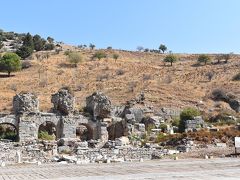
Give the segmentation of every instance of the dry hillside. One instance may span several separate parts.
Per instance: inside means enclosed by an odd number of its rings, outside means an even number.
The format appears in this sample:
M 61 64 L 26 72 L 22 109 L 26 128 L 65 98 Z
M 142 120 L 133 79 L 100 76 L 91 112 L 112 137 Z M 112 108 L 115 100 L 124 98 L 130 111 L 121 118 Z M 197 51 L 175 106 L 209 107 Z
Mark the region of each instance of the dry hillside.
M 164 107 L 181 108 L 187 106 L 197 106 L 200 101 L 204 110 L 212 108 L 214 104 L 209 98 L 210 91 L 216 88 L 224 88 L 240 96 L 240 81 L 231 81 L 232 77 L 238 73 L 240 69 L 240 56 L 235 55 L 227 64 L 223 63 L 214 65 L 196 66 L 197 55 L 189 55 L 183 54 L 179 55 L 180 60 L 171 67 L 165 66 L 162 60 L 165 55 L 161 54 L 137 52 L 117 51 L 120 57 L 116 62 L 111 58 L 115 51 L 111 50 L 107 50 L 108 58 L 97 61 L 91 61 L 91 56 L 95 51 L 85 50 L 80 52 L 84 55 L 84 61 L 75 68 L 71 67 L 68 63 L 67 58 L 62 52 L 56 55 L 51 55 L 50 58 L 41 61 L 34 59 L 30 61 L 32 66 L 29 68 L 16 73 L 11 78 L 5 77 L 1 73 L 0 84 L 0 111 L 4 111 L 8 112 L 11 110 L 12 98 L 16 92 L 27 91 L 36 93 L 40 98 L 40 104 L 41 110 L 49 111 L 52 105 L 50 101 L 51 95 L 63 86 L 69 86 L 73 88 L 76 98 L 78 108 L 84 107 L 85 101 L 85 97 L 97 90 L 102 91 L 112 99 L 113 103 L 117 105 L 123 103 L 139 94 L 143 90 L 145 93 L 147 104 L 152 105 L 157 108 Z M 209 81 L 206 74 L 213 71 L 213 79 Z

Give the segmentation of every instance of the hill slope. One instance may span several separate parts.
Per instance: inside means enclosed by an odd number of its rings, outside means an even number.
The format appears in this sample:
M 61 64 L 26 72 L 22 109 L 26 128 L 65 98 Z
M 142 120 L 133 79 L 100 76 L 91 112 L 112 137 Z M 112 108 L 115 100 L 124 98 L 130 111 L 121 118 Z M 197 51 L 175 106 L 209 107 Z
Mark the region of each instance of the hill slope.
M 225 63 L 213 65 L 199 66 L 195 66 L 197 55 L 189 55 L 183 54 L 179 55 L 180 60 L 171 67 L 166 65 L 161 61 L 165 55 L 153 53 L 130 52 L 124 51 L 116 51 L 110 50 L 106 51 L 108 58 L 97 61 L 91 61 L 90 58 L 95 51 L 85 50 L 80 51 L 84 56 L 85 61 L 76 68 L 74 68 L 69 65 L 66 57 L 63 53 L 52 55 L 47 59 L 40 61 L 34 59 L 30 61 L 32 66 L 17 73 L 12 77 L 6 78 L 2 75 L 0 79 L 0 111 L 10 112 L 11 108 L 12 98 L 16 92 L 27 91 L 36 93 L 40 98 L 40 109 L 48 112 L 52 106 L 50 101 L 51 95 L 63 86 L 69 86 L 73 88 L 76 98 L 78 108 L 85 106 L 85 97 L 97 90 L 102 91 L 111 98 L 114 104 L 121 104 L 135 97 L 143 90 L 145 94 L 147 104 L 158 108 L 162 107 L 181 108 L 188 106 L 197 106 L 201 100 L 201 104 L 202 109 L 206 110 L 214 107 L 214 103 L 208 97 L 212 90 L 216 88 L 224 88 L 240 97 L 240 81 L 231 81 L 232 77 L 238 73 L 240 68 L 240 56 L 236 55 L 226 64 Z M 121 57 L 115 62 L 111 57 L 114 52 L 118 53 Z M 206 74 L 209 72 L 213 72 L 213 79 L 209 81 Z

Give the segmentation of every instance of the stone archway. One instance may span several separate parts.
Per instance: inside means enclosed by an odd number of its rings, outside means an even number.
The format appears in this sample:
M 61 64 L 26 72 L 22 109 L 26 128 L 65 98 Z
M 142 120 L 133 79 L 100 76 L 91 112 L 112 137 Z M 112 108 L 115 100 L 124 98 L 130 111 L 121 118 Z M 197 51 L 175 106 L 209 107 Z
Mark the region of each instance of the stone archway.
M 0 136 L 2 135 L 2 139 L 9 139 L 13 141 L 19 141 L 19 125 L 18 120 L 14 117 L 16 116 L 10 115 L 4 115 L 0 117 L 0 131 L 3 131 L 1 132 L 3 133 L 0 132 Z
M 19 135 L 17 127 L 13 124 L 9 123 L 0 123 L 0 139 L 5 139 L 13 141 L 19 141 Z
M 76 137 L 79 138 L 83 141 L 87 141 L 93 139 L 93 128 L 88 124 L 83 123 L 79 123 L 76 127 Z

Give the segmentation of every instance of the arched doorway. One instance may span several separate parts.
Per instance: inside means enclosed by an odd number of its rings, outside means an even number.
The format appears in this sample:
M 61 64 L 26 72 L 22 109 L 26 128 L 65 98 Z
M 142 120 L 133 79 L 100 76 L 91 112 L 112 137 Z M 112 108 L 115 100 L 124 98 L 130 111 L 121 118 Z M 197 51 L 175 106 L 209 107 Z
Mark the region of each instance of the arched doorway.
M 87 124 L 78 124 L 78 126 L 76 128 L 76 137 L 81 139 L 83 141 L 87 141 L 93 139 L 93 129 Z
M 57 136 L 56 137 L 57 131 L 56 133 L 57 129 L 56 126 L 53 122 L 47 121 L 43 123 L 39 126 L 38 133 L 38 139 L 47 140 L 56 140 Z
M 18 131 L 16 127 L 12 124 L 8 123 L 1 123 L 0 126 L 0 139 L 3 140 L 8 140 L 13 141 L 15 142 L 19 140 Z

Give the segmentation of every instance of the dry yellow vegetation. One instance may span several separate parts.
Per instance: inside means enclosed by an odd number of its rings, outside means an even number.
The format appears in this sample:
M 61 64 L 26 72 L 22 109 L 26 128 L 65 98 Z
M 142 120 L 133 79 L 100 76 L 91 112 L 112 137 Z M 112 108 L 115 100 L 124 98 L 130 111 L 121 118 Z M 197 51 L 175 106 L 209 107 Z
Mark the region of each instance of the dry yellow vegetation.
M 44 111 L 49 111 L 51 107 L 51 94 L 55 93 L 58 89 L 64 86 L 69 86 L 74 90 L 78 109 L 82 108 L 85 104 L 85 98 L 97 90 L 101 91 L 108 95 L 116 105 L 121 104 L 135 97 L 143 90 L 146 97 L 146 103 L 157 108 L 166 107 L 182 108 L 188 106 L 195 106 L 201 101 L 203 101 L 202 109 L 209 109 L 214 103 L 207 97 L 214 88 L 225 88 L 239 96 L 240 94 L 240 82 L 231 80 L 233 76 L 239 72 L 240 66 L 240 56 L 235 55 L 226 63 L 202 66 L 195 66 L 197 59 L 197 55 L 179 54 L 180 60 L 171 67 L 165 66 L 162 61 L 166 55 L 162 54 L 107 50 L 104 51 L 109 55 L 106 59 L 92 61 L 91 56 L 96 51 L 85 50 L 80 51 L 84 57 L 84 61 L 75 68 L 70 66 L 64 53 L 60 51 L 60 54 L 52 55 L 47 59 L 40 61 L 35 59 L 31 60 L 32 66 L 19 72 L 14 73 L 15 76 L 8 78 L 0 77 L 0 111 L 10 112 L 12 105 L 12 99 L 15 94 L 24 91 L 29 91 L 37 94 L 40 99 L 40 108 Z M 210 82 L 205 74 L 211 72 L 213 73 L 213 78 Z M 111 59 L 114 52 L 120 55 L 118 60 Z

